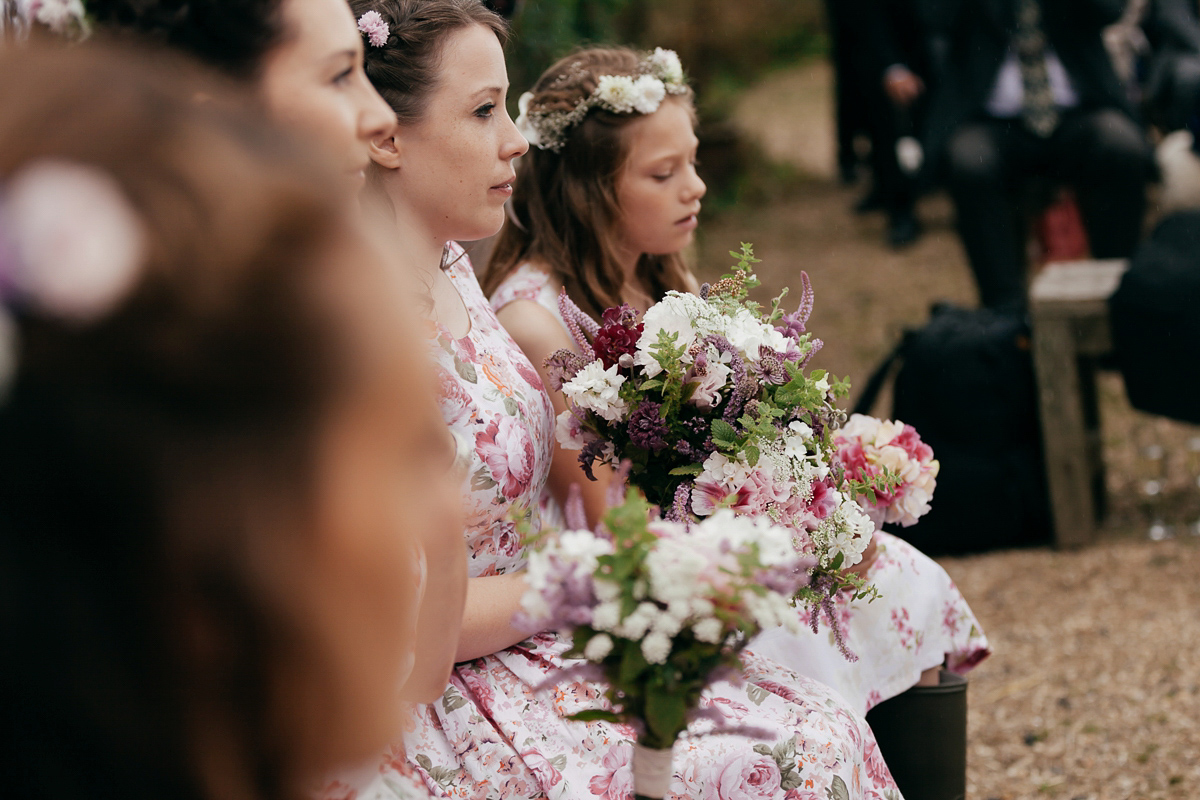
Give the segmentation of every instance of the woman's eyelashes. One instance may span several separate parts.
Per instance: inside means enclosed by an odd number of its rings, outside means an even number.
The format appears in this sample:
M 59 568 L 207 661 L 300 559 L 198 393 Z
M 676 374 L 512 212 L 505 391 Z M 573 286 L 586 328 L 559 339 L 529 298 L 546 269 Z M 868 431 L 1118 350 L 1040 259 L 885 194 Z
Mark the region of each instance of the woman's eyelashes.
M 492 117 L 496 104 L 492 102 L 488 102 L 477 108 L 474 113 L 475 116 L 484 119 L 488 119 Z
M 336 74 L 332 80 L 332 83 L 337 86 L 343 86 L 348 83 L 354 72 L 354 67 L 350 66 Z

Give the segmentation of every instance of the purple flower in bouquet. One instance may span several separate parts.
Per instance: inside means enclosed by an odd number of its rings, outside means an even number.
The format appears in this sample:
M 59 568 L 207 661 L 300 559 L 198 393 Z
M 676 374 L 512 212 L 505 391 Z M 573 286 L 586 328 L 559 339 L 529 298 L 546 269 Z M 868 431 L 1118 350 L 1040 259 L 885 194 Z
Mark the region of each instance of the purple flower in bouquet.
M 666 422 L 661 418 L 661 404 L 647 400 L 639 405 L 631 415 L 628 424 L 628 432 L 631 442 L 636 446 L 657 453 L 667 446 L 666 436 L 669 432 L 669 428 Z

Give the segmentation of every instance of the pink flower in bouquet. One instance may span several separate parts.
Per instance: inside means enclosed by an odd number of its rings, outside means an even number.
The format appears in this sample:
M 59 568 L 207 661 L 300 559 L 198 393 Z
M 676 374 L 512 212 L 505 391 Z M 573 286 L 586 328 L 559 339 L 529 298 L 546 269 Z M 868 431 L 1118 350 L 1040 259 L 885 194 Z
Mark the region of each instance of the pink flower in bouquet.
M 731 486 L 725 481 L 717 481 L 704 477 L 697 479 L 693 487 L 691 509 L 698 516 L 705 517 L 711 515 L 720 508 L 728 508 L 740 513 L 753 513 L 758 507 L 758 493 L 755 488 L 747 482 L 737 486 Z
M 934 458 L 933 449 L 923 442 L 914 428 L 899 421 L 882 421 L 872 417 L 856 414 L 851 416 L 844 427 L 835 434 L 836 458 L 851 479 L 870 481 L 886 473 L 899 482 L 890 488 L 885 481 L 874 488 L 874 498 L 860 495 L 858 501 L 879 522 L 898 523 L 908 527 L 929 511 L 940 465 Z
M 768 800 L 775 797 L 780 789 L 782 777 L 778 766 L 772 757 L 751 751 L 740 750 L 714 770 L 713 780 L 710 782 L 708 798 L 712 800 Z
M 516 418 L 505 416 L 498 421 L 494 420 L 482 431 L 476 434 L 476 451 L 488 468 L 492 478 L 498 485 L 502 494 L 508 498 L 516 498 L 527 488 L 533 476 L 535 459 L 533 443 L 526 428 Z

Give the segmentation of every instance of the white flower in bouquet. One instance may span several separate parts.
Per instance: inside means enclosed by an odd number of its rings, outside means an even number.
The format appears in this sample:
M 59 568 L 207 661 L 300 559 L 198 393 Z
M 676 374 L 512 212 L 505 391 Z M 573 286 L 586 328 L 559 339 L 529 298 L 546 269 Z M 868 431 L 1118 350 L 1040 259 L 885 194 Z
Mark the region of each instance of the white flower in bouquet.
M 869 516 L 856 501 L 837 492 L 836 508 L 809 535 L 817 547 L 822 566 L 828 566 L 839 553 L 843 556 L 842 568 L 846 569 L 858 564 L 874 533 L 876 526 Z
M 704 350 L 703 354 L 695 356 L 692 368 L 689 372 L 685 383 L 694 385 L 689 403 L 703 410 L 711 410 L 719 405 L 723 398 L 722 392 L 729 387 L 732 370 L 730 366 L 731 354 L 719 350 L 710 344 Z
M 557 415 L 555 434 L 557 441 L 564 450 L 580 450 L 590 441 L 594 440 L 595 436 L 584 430 L 578 416 L 569 409 Z
M 606 370 L 600 361 L 594 361 L 584 367 L 562 386 L 563 395 L 577 408 L 592 411 L 610 422 L 620 422 L 628 415 L 628 407 L 625 401 L 620 398 L 619 391 L 627 378 L 619 373 L 619 367 L 614 365 Z
M 723 333 L 718 314 L 706 301 L 695 295 L 671 290 L 661 300 L 648 309 L 642 319 L 644 331 L 638 342 L 634 363 L 642 368 L 645 376 L 653 378 L 663 370 L 653 355 L 661 332 L 678 334 L 674 344 L 686 351 L 697 339 L 713 333 Z M 685 355 L 685 362 L 690 363 L 691 357 Z
M 733 315 L 725 318 L 723 336 L 748 360 L 756 364 L 760 357 L 760 347 L 765 346 L 777 352 L 782 352 L 788 350 L 788 339 L 778 330 L 772 326 L 764 323 L 748 310 L 743 308 Z M 829 386 L 826 381 L 826 391 Z

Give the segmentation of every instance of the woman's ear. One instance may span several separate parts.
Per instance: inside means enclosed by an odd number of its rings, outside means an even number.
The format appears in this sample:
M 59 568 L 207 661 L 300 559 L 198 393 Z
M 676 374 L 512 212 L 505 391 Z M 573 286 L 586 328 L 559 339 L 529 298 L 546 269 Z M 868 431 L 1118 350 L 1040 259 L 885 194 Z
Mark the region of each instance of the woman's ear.
M 392 132 L 386 134 L 382 134 L 372 139 L 369 148 L 371 160 L 378 165 L 386 169 L 399 169 L 401 160 L 401 148 L 398 133 Z

